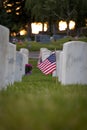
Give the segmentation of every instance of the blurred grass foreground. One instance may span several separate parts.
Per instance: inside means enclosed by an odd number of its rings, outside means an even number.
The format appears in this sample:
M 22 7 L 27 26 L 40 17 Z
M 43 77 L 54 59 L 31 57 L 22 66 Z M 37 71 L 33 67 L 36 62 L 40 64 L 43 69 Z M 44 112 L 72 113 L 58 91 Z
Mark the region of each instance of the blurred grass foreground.
M 37 60 L 30 59 L 30 63 L 31 63 L 33 67 L 32 74 L 30 75 L 24 76 L 22 82 L 15 82 L 13 86 L 8 86 L 6 90 L 1 90 L 0 93 L 0 130 L 87 130 L 87 85 L 72 85 L 64 86 L 62 85 L 58 82 L 55 81 L 57 80 L 50 75 L 46 76 L 42 74 L 40 70 L 38 70 L 37 65 Z

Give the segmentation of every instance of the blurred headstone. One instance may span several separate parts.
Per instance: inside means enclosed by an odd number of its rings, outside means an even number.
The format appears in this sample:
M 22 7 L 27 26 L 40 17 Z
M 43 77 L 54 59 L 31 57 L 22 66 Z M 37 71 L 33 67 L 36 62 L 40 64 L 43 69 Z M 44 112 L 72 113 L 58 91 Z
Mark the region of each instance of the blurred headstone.
M 50 36 L 48 35 L 37 34 L 36 36 L 35 34 L 35 41 L 38 42 L 45 43 L 49 43 L 50 41 Z
M 52 36 L 54 41 L 58 40 L 64 37 L 63 35 L 54 34 L 53 36 Z

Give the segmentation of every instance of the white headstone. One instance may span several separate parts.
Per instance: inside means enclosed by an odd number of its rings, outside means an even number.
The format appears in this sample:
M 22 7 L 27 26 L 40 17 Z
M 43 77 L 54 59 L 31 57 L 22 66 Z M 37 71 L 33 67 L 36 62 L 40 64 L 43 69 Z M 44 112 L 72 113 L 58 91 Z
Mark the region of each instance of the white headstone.
M 28 56 L 29 58 L 29 53 L 28 49 L 25 48 L 21 48 L 20 51 L 21 52 Z
M 56 56 L 56 69 L 53 73 L 52 76 L 55 77 L 59 77 L 59 70 L 61 69 L 59 67 L 60 63 L 59 65 L 60 59 L 60 52 L 62 51 L 58 50 L 56 52 L 55 50 Z
M 20 52 L 16 51 L 16 63 L 15 76 L 15 81 L 22 81 L 23 69 L 23 54 Z
M 62 79 L 61 83 L 65 85 L 68 84 L 87 84 L 87 44 L 86 42 L 76 41 L 70 41 L 72 42 L 68 42 L 64 44 L 63 49 L 63 61 L 62 66 L 63 64 L 62 69 Z
M 22 73 L 24 76 L 25 72 L 25 64 L 28 64 L 29 60 L 28 56 L 29 58 L 29 53 L 28 49 L 24 48 L 21 48 L 20 51 L 22 53 L 23 57 L 23 65 L 22 63 L 23 67 L 23 72 Z
M 40 51 L 40 57 L 42 58 L 42 62 L 43 61 L 48 57 L 50 56 L 52 52 L 46 48 L 41 48 Z
M 58 74 L 58 79 L 61 83 L 62 77 L 62 72 L 63 60 L 63 53 L 64 55 L 63 51 L 61 51 L 59 57 L 59 61 Z
M 9 36 L 9 29 L 1 25 L 0 26 L 0 88 L 6 87 L 6 82 L 5 82 L 7 74 L 7 68 L 6 70 L 7 64 L 7 58 L 8 50 Z
M 22 75 L 26 74 L 25 73 L 25 64 L 28 64 L 28 56 L 22 52 L 19 53 L 21 53 L 23 57 L 22 68 Z
M 13 84 L 15 80 L 15 73 L 16 67 L 15 69 L 16 61 L 16 45 L 15 45 L 11 43 L 9 43 L 8 54 L 8 82 L 9 84 Z

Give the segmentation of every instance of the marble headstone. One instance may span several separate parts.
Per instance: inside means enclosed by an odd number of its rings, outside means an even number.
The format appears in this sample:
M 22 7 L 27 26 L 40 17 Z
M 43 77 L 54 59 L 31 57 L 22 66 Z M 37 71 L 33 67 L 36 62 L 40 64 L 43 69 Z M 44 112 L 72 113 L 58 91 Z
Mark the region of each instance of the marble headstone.
M 20 51 L 21 52 L 25 54 L 29 57 L 29 50 L 25 48 L 21 48 Z
M 15 81 L 22 81 L 23 71 L 23 54 L 20 52 L 16 51 L 16 64 L 15 77 Z
M 63 51 L 61 51 L 59 57 L 59 61 L 58 74 L 58 79 L 61 83 L 62 77 L 62 72 L 63 60 Z
M 43 61 L 48 57 L 50 56 L 52 52 L 46 48 L 41 48 L 40 51 L 40 57 L 42 58 L 42 62 Z
M 8 61 L 7 60 L 8 50 L 9 36 L 9 29 L 1 25 L 0 26 L 0 88 L 2 88 L 6 87 L 7 83 L 6 85 L 6 81 L 7 73 L 8 73 L 6 68 L 7 66 Z
M 50 36 L 48 35 L 38 34 L 36 35 L 35 36 L 35 41 L 38 42 L 45 43 L 49 43 L 50 41 Z
M 63 55 L 62 70 L 62 78 L 61 83 L 65 85 L 68 84 L 87 84 L 87 44 L 86 42 L 78 41 L 70 41 L 72 42 L 68 42 L 63 45 Z
M 16 67 L 15 69 L 16 61 L 16 45 L 15 45 L 11 43 L 9 43 L 8 54 L 8 82 L 9 84 L 13 84 L 15 80 L 15 73 Z
M 26 74 L 25 73 L 25 64 L 28 64 L 28 56 L 25 54 L 21 52 L 19 53 L 21 53 L 23 57 L 22 68 L 22 75 Z
M 58 50 L 56 52 L 55 50 L 56 56 L 56 69 L 52 74 L 53 77 L 58 77 L 59 79 L 59 73 L 60 67 L 59 69 L 60 57 L 60 52 L 62 51 Z

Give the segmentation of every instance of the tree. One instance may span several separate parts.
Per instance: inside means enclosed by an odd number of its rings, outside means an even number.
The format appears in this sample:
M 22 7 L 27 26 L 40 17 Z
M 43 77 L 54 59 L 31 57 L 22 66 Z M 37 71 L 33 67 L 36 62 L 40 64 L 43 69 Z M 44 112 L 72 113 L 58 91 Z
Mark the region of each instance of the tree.
M 10 21 L 9 16 L 6 12 L 6 9 L 4 7 L 3 0 L 1 0 L 0 3 L 0 23 L 1 25 L 9 27 L 9 25 Z
M 77 16 L 77 22 L 76 20 L 77 24 L 77 28 L 86 26 L 87 12 L 87 0 L 78 0 L 79 2 L 78 1 L 77 11 L 78 15 Z M 80 4 L 79 5 L 79 3 L 80 3 Z
M 27 25 L 28 27 L 27 28 L 28 36 L 32 36 L 32 32 L 31 23 L 33 22 L 34 18 L 34 17 L 32 13 L 33 8 L 36 3 L 36 1 L 34 0 L 26 0 L 25 5 L 26 12 L 28 17 L 28 21 Z
M 20 0 L 22 1 L 18 0 L 13 1 L 15 0 L 4 0 L 3 4 L 3 8 L 1 9 L 2 11 L 3 12 L 3 10 L 8 17 L 8 19 L 6 16 L 6 20 L 4 18 L 3 21 L 8 21 L 7 22 L 7 25 L 11 32 L 15 32 L 18 33 L 21 28 L 24 27 L 25 27 L 25 26 L 27 22 L 27 16 L 25 12 L 24 3 L 25 5 L 25 0 Z M 4 13 L 1 14 L 3 15 Z
M 58 22 L 59 16 L 57 15 L 59 12 L 59 7 L 58 9 L 59 5 L 59 1 L 55 0 L 47 0 L 46 2 L 45 0 L 44 6 L 45 14 L 47 18 L 48 24 L 49 25 L 48 30 L 50 34 L 51 36 L 51 34 L 55 34 L 56 32 L 56 28 L 57 30 L 56 25 L 57 20 Z
M 43 24 L 43 29 L 44 27 L 44 22 L 48 22 L 49 28 L 49 30 L 48 28 L 50 34 L 56 33 L 55 28 L 56 24 L 58 21 L 63 20 L 67 21 L 68 28 L 67 29 L 67 35 L 69 35 L 69 22 L 70 20 L 74 20 L 76 23 L 76 27 L 86 26 L 85 25 L 85 21 L 87 18 L 87 0 L 52 0 L 20 0 L 1 0 L 0 3 L 0 24 L 2 24 L 10 28 L 11 31 L 19 32 L 20 28 L 25 27 L 26 23 L 28 26 L 28 36 L 31 36 L 31 31 L 32 31 L 31 27 L 31 23 L 35 21 L 36 22 L 42 22 Z M 2 20 L 3 18 L 3 22 Z
M 86 26 L 85 22 L 86 24 L 85 20 L 87 19 L 87 0 L 61 0 L 61 4 L 62 2 L 61 7 L 61 11 L 59 12 L 61 12 L 60 16 L 65 20 L 67 21 L 67 26 L 68 24 L 67 31 L 67 35 L 69 35 L 69 22 L 71 19 L 75 21 L 76 22 L 76 26 L 77 28 L 80 27 Z
M 69 28 L 69 24 L 70 20 L 72 20 L 76 21 L 77 15 L 77 8 L 78 0 L 77 1 L 73 0 L 61 0 L 59 1 L 63 4 L 60 4 L 60 15 L 63 21 L 64 19 L 67 23 L 67 35 L 69 35 L 69 30 L 70 32 Z
M 45 0 L 47 1 L 41 0 L 35 0 L 37 1 L 33 0 L 26 0 L 26 2 L 25 6 L 27 9 L 27 11 L 31 10 L 31 16 L 34 17 L 35 20 L 37 21 L 41 21 L 43 23 L 48 21 L 49 25 L 49 32 L 52 33 L 51 27 L 52 23 L 56 20 L 58 20 L 58 16 L 56 15 L 54 14 L 56 14 L 55 9 L 55 7 L 57 11 L 56 3 L 58 3 L 57 0 Z M 44 26 L 43 27 L 44 29 Z

